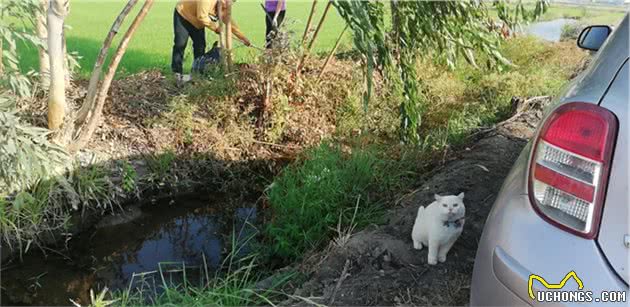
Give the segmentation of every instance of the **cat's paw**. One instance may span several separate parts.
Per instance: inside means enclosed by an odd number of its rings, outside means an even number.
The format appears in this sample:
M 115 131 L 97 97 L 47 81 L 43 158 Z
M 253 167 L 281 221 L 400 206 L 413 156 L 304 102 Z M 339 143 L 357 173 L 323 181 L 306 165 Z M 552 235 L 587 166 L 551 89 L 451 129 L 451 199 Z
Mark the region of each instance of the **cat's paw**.
M 443 256 L 438 256 L 438 260 L 441 264 L 442 263 L 446 261 L 446 257 L 445 255 Z
M 421 250 L 423 247 L 422 243 L 416 242 L 414 241 L 413 243 L 414 249 L 419 250 Z
M 428 264 L 431 265 L 436 265 L 437 263 L 437 259 L 435 258 L 429 257 L 428 260 Z

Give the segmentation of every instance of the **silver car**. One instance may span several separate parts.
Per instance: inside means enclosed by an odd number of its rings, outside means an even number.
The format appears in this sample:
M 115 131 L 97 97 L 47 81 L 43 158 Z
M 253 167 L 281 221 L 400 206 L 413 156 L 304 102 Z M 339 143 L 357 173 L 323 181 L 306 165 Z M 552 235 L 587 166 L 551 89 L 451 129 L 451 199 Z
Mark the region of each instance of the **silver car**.
M 472 279 L 470 304 L 474 306 L 554 305 L 559 306 L 587 305 L 604 306 L 609 304 L 626 306 L 630 305 L 630 233 L 629 169 L 630 115 L 629 18 L 627 14 L 614 31 L 609 26 L 589 26 L 581 33 L 577 43 L 579 47 L 596 52 L 590 66 L 564 89 L 548 109 L 536 132 L 522 152 L 505 181 L 489 215 L 478 247 Z

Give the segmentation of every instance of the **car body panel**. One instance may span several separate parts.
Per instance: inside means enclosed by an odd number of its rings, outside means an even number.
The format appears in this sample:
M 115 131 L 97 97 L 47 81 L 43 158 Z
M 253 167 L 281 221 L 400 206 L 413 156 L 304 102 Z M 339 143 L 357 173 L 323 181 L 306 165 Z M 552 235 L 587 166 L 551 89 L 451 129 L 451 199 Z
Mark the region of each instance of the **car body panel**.
M 618 119 L 619 129 L 608 186 L 607 194 L 603 208 L 603 212 L 597 241 L 610 264 L 626 283 L 630 283 L 630 269 L 627 264 L 630 259 L 630 249 L 624 245 L 624 235 L 630 235 L 630 225 L 628 221 L 630 213 L 630 202 L 628 188 L 628 167 L 628 157 L 630 153 L 628 149 L 629 133 L 630 129 L 628 111 L 630 104 L 629 90 L 630 80 L 630 65 L 627 61 L 619 72 L 613 83 L 600 104 L 614 113 Z
M 532 208 L 528 196 L 520 194 L 520 187 L 523 183 L 518 180 L 525 169 L 526 161 L 521 160 L 509 176 L 515 180 L 504 186 L 488 218 L 477 253 L 471 289 L 471 306 L 510 306 L 527 304 L 533 306 L 540 305 L 528 297 L 528 281 L 530 273 L 539 275 L 550 283 L 558 283 L 571 271 L 575 271 L 584 283 L 586 289 L 598 295 L 600 291 L 628 291 L 627 287 L 610 267 L 600 251 L 595 241 L 582 238 L 560 230 L 540 218 Z M 578 285 L 574 282 L 569 282 L 562 290 L 576 290 Z M 534 290 L 542 290 L 542 285 L 535 282 Z M 567 307 L 572 304 L 562 304 Z
M 628 14 L 619 25 L 610 35 L 608 39 L 597 52 L 586 70 L 575 79 L 565 91 L 564 95 L 561 96 L 561 101 L 579 101 L 596 103 L 600 101 L 619 69 L 628 57 L 629 31 L 628 29 L 629 25 Z

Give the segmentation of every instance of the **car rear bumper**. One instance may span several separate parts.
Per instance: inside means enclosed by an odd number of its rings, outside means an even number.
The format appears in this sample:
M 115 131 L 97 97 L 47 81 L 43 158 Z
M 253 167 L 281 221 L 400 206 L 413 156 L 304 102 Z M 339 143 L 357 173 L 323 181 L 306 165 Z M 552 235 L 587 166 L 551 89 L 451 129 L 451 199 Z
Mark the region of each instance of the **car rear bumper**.
M 628 293 L 628 288 L 611 269 L 594 240 L 587 240 L 573 235 L 551 225 L 538 216 L 531 207 L 528 197 L 523 192 L 526 165 L 518 162 L 501 191 L 488 218 L 478 247 L 472 279 L 470 303 L 473 306 L 524 306 L 553 305 L 560 306 L 585 305 L 585 303 L 541 303 L 530 298 L 528 288 L 530 274 L 538 275 L 550 284 L 559 284 L 569 272 L 574 271 L 583 283 L 585 291 L 592 291 L 594 298 L 599 298 L 602 291 L 616 291 Z M 578 285 L 574 279 L 569 279 L 561 290 L 578 291 Z M 545 289 L 540 281 L 532 280 L 534 293 Z M 616 303 L 624 306 L 628 305 L 627 301 Z M 600 305 L 593 301 L 589 305 Z

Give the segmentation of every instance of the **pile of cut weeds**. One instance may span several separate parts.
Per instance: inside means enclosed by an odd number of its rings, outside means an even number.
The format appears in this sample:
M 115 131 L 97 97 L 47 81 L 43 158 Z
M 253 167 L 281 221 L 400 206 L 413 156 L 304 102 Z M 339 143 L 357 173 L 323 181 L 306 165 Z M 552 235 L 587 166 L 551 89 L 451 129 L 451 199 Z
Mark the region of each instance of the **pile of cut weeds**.
M 171 78 L 158 71 L 141 72 L 113 82 L 103 116 L 102 123 L 86 148 L 106 154 L 113 158 L 160 152 L 171 150 L 179 154 L 192 155 L 200 153 L 211 153 L 218 159 L 229 161 L 255 159 L 271 160 L 284 157 L 292 157 L 303 149 L 334 135 L 339 121 L 338 110 L 346 104 L 358 102 L 360 78 L 355 72 L 358 64 L 348 61 L 335 61 L 321 80 L 317 78 L 319 72 L 312 68 L 320 65 L 322 61 L 314 58 L 308 62 L 303 74 L 296 80 L 289 70 L 275 75 L 272 98 L 273 104 L 267 114 L 267 120 L 262 127 L 259 120 L 261 105 L 265 95 L 261 73 L 256 64 L 239 64 L 232 74 L 225 78 L 214 78 L 210 76 L 199 76 L 183 88 L 177 88 Z M 79 86 L 86 86 L 85 82 L 80 82 Z M 293 64 L 286 63 L 287 69 Z

